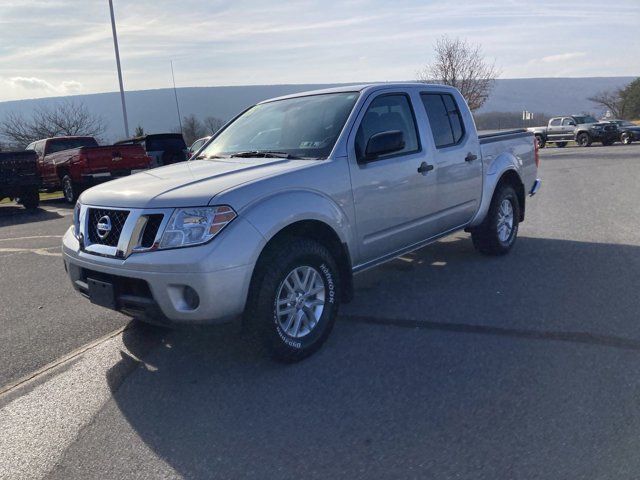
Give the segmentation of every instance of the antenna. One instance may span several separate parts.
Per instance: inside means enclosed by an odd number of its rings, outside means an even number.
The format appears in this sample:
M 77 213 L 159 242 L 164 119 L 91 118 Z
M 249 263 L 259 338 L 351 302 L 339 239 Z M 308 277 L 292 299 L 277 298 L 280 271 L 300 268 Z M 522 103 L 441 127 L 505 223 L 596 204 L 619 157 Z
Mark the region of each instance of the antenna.
M 173 87 L 175 99 L 178 118 L 181 134 L 183 131 L 182 123 L 181 121 L 181 117 L 178 100 L 176 87 L 175 80 L 173 65 L 173 61 L 171 60 L 170 62 L 171 66 L 171 70 L 173 83 Z

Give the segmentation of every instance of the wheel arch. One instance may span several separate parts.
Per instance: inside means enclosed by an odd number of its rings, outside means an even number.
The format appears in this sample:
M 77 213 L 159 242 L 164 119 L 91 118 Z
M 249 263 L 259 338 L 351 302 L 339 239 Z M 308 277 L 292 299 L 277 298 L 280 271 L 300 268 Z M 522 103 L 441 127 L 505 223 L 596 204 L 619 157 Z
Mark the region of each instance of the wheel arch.
M 295 221 L 281 228 L 270 237 L 266 242 L 258 256 L 251 280 L 250 292 L 254 290 L 261 277 L 261 262 L 274 249 L 285 244 L 289 240 L 293 238 L 307 238 L 319 242 L 329 250 L 335 260 L 339 270 L 340 278 L 343 289 L 341 301 L 346 303 L 353 298 L 353 280 L 351 254 L 347 243 L 343 241 L 334 228 L 324 221 L 313 219 L 304 219 Z

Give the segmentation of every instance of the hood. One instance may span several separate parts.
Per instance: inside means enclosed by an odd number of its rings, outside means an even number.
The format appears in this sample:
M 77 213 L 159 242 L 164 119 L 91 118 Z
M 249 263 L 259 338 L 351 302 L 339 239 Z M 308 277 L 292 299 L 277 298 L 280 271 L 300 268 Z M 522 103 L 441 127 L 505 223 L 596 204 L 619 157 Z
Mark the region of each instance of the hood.
M 301 168 L 315 164 L 313 160 L 292 160 L 276 158 L 231 158 L 225 159 L 188 161 L 149 170 L 99 185 L 89 189 L 81 195 L 80 201 L 85 204 L 99 206 L 130 208 L 168 208 L 206 205 L 219 193 L 247 182 Z

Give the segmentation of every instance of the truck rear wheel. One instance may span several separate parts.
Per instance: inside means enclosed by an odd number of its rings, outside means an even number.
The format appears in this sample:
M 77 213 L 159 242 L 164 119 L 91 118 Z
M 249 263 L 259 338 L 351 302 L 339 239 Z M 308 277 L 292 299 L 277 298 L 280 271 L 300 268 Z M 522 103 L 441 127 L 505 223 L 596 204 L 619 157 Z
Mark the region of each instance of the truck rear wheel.
M 588 147 L 592 144 L 592 140 L 589 134 L 585 132 L 581 132 L 583 133 L 578 134 L 576 140 L 579 146 L 584 147 Z
M 340 296 L 340 280 L 338 268 L 328 249 L 321 244 L 311 239 L 293 237 L 285 244 L 278 245 L 260 259 L 251 288 L 250 296 L 245 313 L 245 325 L 251 329 L 250 334 L 256 335 L 274 359 L 286 362 L 295 362 L 303 359 L 318 350 L 326 340 L 332 329 L 337 315 Z
M 517 194 L 511 185 L 503 185 L 498 187 L 492 199 L 490 207 L 486 217 L 482 224 L 470 230 L 474 247 L 481 253 L 488 255 L 503 255 L 509 252 L 516 242 L 519 225 L 520 213 L 520 207 Z
M 621 136 L 621 142 L 626 145 L 631 144 L 632 142 L 632 136 L 630 132 L 623 132 Z
M 75 204 L 78 194 L 78 186 L 74 183 L 69 175 L 65 175 L 62 179 L 62 188 L 64 197 L 67 202 L 71 204 Z
M 32 188 L 24 190 L 18 200 L 19 203 L 23 205 L 26 209 L 31 210 L 36 209 L 39 205 L 39 191 L 37 187 Z

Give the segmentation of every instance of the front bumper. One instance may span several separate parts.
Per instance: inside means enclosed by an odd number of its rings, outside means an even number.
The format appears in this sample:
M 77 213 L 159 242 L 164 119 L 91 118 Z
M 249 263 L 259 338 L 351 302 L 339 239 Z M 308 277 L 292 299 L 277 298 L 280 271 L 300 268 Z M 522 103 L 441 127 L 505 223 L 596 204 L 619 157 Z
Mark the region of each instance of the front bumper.
M 218 256 L 211 244 L 187 248 L 134 254 L 126 259 L 110 258 L 83 251 L 70 228 L 63 238 L 63 258 L 66 270 L 75 289 L 85 297 L 89 298 L 89 279 L 106 282 L 113 286 L 114 304 L 112 308 L 127 315 L 158 324 L 187 324 L 220 323 L 231 321 L 243 312 L 253 269 L 253 262 L 238 266 L 229 265 L 222 256 L 218 265 L 212 264 L 211 258 Z M 189 299 L 188 287 L 197 293 L 198 301 L 196 307 Z M 238 221 L 237 227 L 248 237 L 247 226 Z M 248 248 L 244 242 L 238 241 L 239 248 Z

